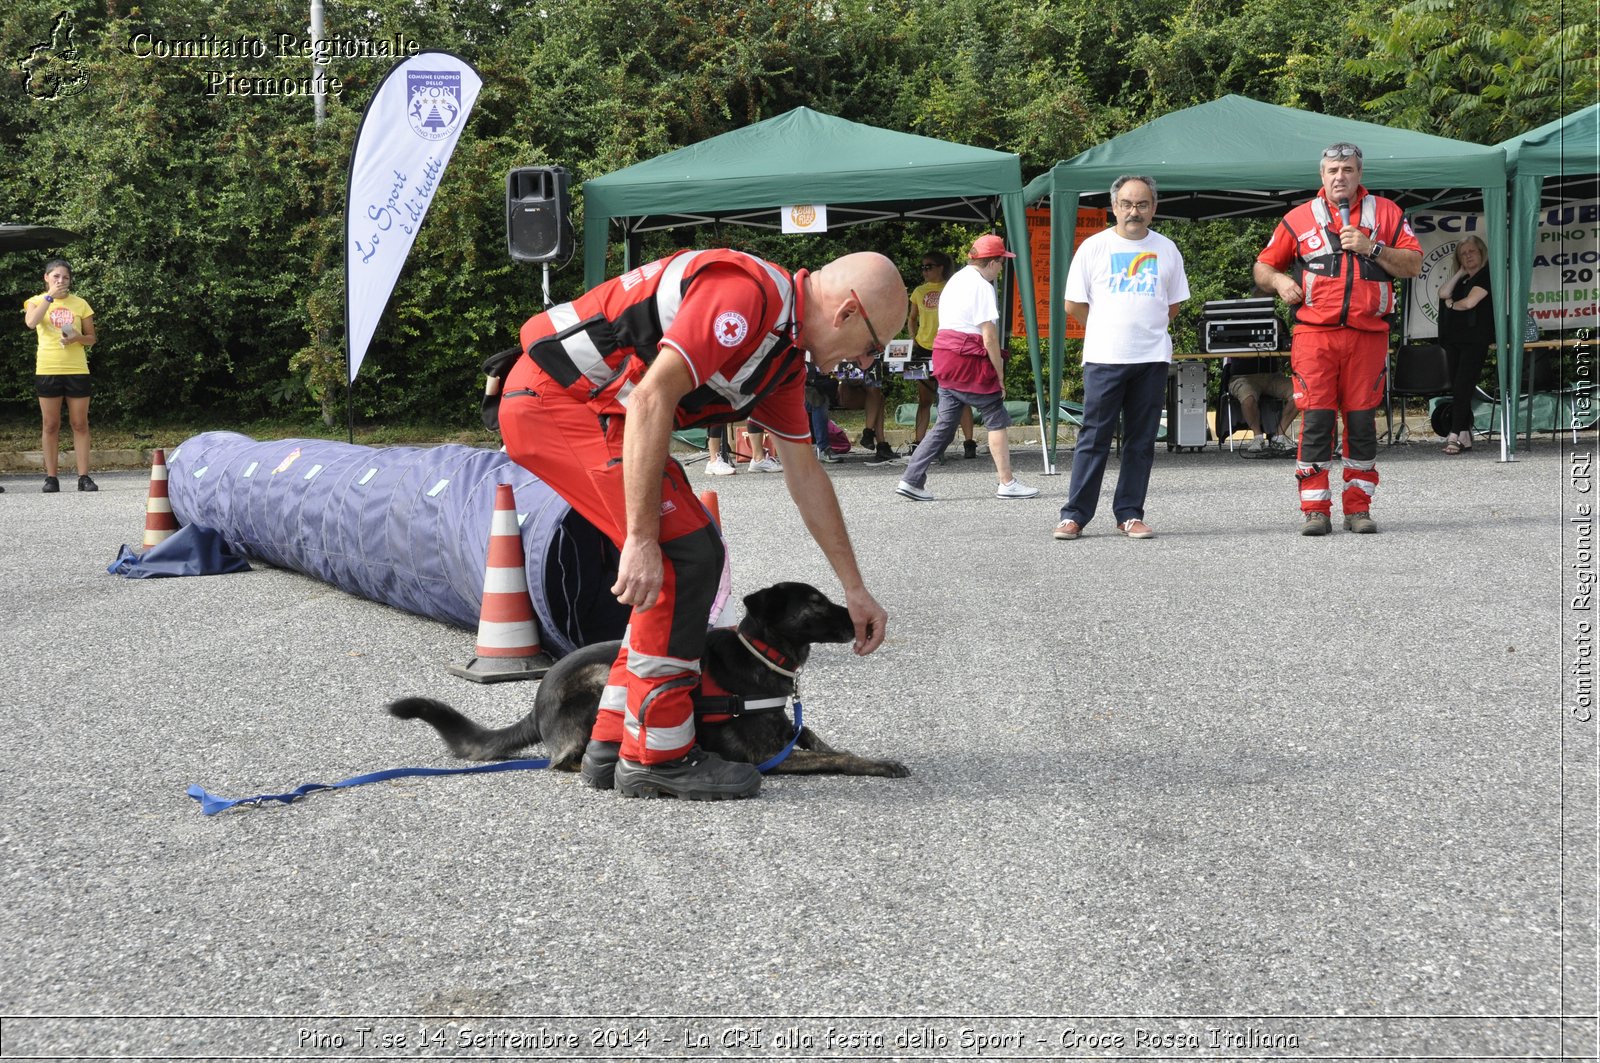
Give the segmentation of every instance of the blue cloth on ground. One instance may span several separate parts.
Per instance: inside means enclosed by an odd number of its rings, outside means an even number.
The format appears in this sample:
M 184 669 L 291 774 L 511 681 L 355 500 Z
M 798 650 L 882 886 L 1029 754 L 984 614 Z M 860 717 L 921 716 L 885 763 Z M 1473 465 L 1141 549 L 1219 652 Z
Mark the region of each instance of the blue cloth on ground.
M 191 524 L 184 526 L 161 542 L 139 554 L 125 544 L 121 547 L 117 558 L 107 569 L 108 573 L 133 578 L 153 578 L 210 575 L 249 571 L 251 567 L 245 558 L 234 551 L 217 531 L 205 526 Z

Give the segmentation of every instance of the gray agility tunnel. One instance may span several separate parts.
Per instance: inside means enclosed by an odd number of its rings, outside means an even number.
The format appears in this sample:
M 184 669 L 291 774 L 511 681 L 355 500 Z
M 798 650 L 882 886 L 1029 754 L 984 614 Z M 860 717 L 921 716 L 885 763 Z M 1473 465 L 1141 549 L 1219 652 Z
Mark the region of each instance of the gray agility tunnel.
M 513 485 L 533 609 L 544 650 L 558 657 L 584 645 L 622 637 L 629 613 L 610 593 L 619 559 L 615 546 L 541 481 L 502 452 L 461 446 L 373 448 L 317 439 L 255 440 L 236 433 L 208 432 L 185 440 L 168 458 L 168 494 L 178 522 L 212 527 L 237 551 L 254 560 L 303 573 L 355 595 L 464 628 L 477 629 L 496 484 Z

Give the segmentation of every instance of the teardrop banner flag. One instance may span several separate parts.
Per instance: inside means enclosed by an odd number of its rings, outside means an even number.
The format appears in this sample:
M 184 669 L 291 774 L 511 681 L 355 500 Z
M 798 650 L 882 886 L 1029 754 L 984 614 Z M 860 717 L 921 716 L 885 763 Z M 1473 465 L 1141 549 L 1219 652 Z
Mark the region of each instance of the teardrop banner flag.
M 385 76 L 369 102 L 360 124 L 351 158 L 345 216 L 346 248 L 346 330 L 348 377 L 353 384 L 379 320 L 481 88 L 482 78 L 469 62 L 449 52 L 429 50 L 397 63 Z

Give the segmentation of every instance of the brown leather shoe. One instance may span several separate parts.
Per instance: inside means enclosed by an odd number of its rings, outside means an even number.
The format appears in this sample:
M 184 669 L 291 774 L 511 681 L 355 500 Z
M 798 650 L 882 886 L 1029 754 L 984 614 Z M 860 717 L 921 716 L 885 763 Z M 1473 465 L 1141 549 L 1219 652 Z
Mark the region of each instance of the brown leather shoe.
M 1147 539 L 1155 537 L 1154 531 L 1139 518 L 1131 518 L 1118 524 L 1118 531 L 1125 536 L 1134 539 Z
M 1378 530 L 1375 522 L 1371 517 L 1369 512 L 1362 511 L 1360 512 L 1346 513 L 1344 517 L 1344 528 L 1348 531 L 1360 534 L 1372 534 Z
M 1298 533 L 1304 536 L 1325 536 L 1331 533 L 1331 519 L 1328 513 L 1317 511 L 1304 511 L 1302 524 Z
M 1068 519 L 1060 522 L 1053 531 L 1053 537 L 1058 540 L 1074 540 L 1080 537 L 1082 533 L 1082 527 L 1076 521 Z

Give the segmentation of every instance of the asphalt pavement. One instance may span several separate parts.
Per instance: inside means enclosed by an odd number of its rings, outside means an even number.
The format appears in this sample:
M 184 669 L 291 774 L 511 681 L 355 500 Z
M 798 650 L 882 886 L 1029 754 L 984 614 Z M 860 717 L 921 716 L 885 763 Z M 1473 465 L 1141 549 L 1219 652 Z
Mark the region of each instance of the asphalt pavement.
M 432 731 L 385 716 L 388 699 L 431 694 L 485 721 L 511 722 L 531 703 L 532 684 L 470 685 L 443 670 L 470 655 L 475 634 L 354 598 L 290 571 L 148 581 L 107 575 L 120 544 L 141 541 L 147 480 L 137 471 L 99 474 L 100 493 L 42 496 L 34 478 L 0 478 L 0 620 L 6 659 L 0 817 L 0 1055 L 41 1058 L 1095 1058 L 1574 1057 L 1595 1055 L 1595 726 L 1585 700 L 1593 532 L 1578 450 L 1543 437 L 1505 464 L 1486 441 L 1459 458 L 1423 442 L 1383 450 L 1375 536 L 1299 537 L 1292 462 L 1159 452 L 1146 513 L 1156 539 L 1121 538 L 1109 513 L 1113 459 L 1100 514 L 1076 543 L 1050 538 L 1069 477 L 1045 476 L 1037 449 L 1016 448 L 1017 471 L 1042 497 L 998 500 L 987 454 L 932 469 L 932 504 L 895 496 L 896 470 L 850 461 L 830 468 L 870 586 L 891 614 L 887 643 L 871 657 L 822 646 L 802 676 L 806 721 L 834 745 L 908 764 L 904 780 L 771 776 L 758 800 L 720 804 L 628 800 L 543 771 L 401 780 L 203 817 L 186 786 L 240 798 L 397 766 L 451 764 Z M 839 590 L 776 474 L 710 479 L 694 465 L 695 482 L 718 490 L 738 591 L 793 578 Z

